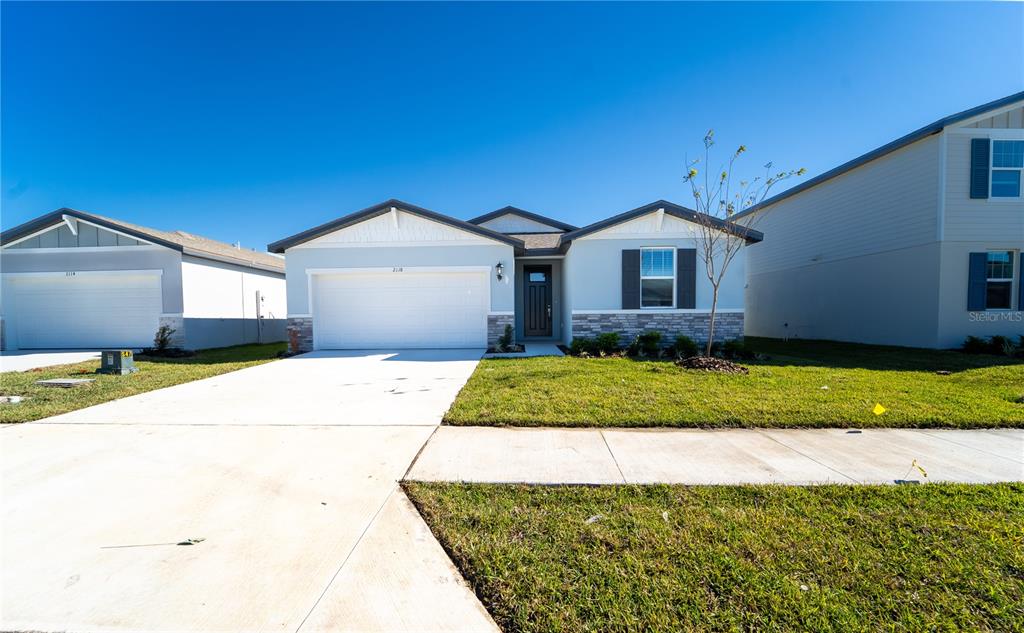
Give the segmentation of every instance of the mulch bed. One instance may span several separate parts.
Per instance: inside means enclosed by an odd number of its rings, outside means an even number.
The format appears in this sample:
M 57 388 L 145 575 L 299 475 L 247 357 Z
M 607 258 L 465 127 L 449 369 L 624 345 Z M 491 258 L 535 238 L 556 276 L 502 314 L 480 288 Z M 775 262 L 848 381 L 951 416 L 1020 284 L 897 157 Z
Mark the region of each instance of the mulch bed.
M 745 367 L 728 360 L 716 357 L 700 356 L 693 356 L 675 361 L 675 365 L 688 369 L 735 374 L 748 374 L 749 370 Z

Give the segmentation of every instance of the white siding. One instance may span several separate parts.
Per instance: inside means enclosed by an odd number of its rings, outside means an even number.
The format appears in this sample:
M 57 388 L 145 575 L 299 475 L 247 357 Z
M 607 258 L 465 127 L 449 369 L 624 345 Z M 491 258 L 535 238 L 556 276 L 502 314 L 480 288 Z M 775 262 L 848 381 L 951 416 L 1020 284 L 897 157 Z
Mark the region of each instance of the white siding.
M 260 337 L 257 327 L 257 291 L 263 297 L 263 303 L 261 311 L 264 318 L 262 338 L 264 342 L 283 339 L 286 313 L 286 289 L 283 275 L 193 257 L 185 256 L 182 263 L 183 314 L 187 347 L 198 349 L 256 342 Z

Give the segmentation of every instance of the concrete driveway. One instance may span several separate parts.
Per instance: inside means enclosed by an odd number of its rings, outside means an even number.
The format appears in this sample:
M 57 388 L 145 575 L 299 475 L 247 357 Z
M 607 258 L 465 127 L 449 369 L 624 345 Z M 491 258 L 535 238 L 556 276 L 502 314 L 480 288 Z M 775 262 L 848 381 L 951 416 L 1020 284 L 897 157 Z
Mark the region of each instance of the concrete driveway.
M 26 371 L 30 369 L 83 362 L 89 360 L 96 360 L 100 358 L 100 352 L 96 350 L 36 350 L 34 351 L 7 351 L 0 353 L 0 372 L 19 371 Z
M 3 515 L 0 630 L 146 631 L 495 631 L 495 626 L 396 485 L 475 366 L 481 351 L 310 354 L 0 430 Z

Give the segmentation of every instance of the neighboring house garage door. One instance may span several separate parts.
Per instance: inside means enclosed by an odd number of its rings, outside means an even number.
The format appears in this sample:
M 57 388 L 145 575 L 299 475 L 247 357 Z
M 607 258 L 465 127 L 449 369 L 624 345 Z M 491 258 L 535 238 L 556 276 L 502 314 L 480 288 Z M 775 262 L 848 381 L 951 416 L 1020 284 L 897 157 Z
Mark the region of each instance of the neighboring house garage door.
M 489 305 L 489 280 L 485 271 L 390 271 L 385 272 L 361 272 L 320 274 L 314 275 L 314 344 L 319 349 L 441 348 L 486 347 L 487 314 Z
M 18 348 L 29 349 L 128 347 L 150 347 L 158 327 L 162 304 L 160 275 L 149 272 L 79 272 L 72 273 L 11 275 L 6 281 L 11 294 L 4 298 L 13 309 Z

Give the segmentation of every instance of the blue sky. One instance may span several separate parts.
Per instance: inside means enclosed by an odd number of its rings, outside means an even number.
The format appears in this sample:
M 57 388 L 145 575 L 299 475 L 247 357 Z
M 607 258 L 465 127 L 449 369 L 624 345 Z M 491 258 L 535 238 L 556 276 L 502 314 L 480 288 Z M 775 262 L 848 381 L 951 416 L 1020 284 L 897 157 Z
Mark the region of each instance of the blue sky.
M 723 152 L 743 142 L 750 150 L 743 164 L 753 174 L 769 159 L 781 167 L 806 167 L 811 177 L 933 120 L 1024 89 L 1024 4 L 743 4 L 548 4 L 2 3 L 2 34 L 2 166 L 2 225 L 5 229 L 64 205 L 159 228 L 182 229 L 254 248 L 393 196 L 462 219 L 510 204 L 582 225 L 660 198 L 689 203 L 682 175 L 685 155 L 699 150 L 704 132 L 713 126 Z

